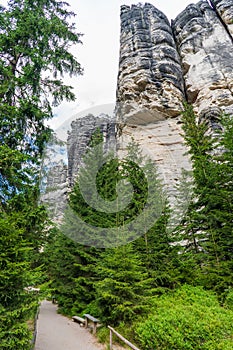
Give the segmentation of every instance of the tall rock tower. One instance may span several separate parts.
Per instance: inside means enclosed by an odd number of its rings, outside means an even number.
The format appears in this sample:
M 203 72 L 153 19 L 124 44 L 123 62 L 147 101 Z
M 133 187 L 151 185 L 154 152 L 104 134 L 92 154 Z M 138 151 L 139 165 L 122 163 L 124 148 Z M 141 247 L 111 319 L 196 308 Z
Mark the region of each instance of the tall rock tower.
M 147 3 L 143 5 L 121 6 L 121 23 L 120 54 L 116 108 L 117 120 L 120 124 L 120 149 L 122 153 L 132 136 L 140 145 L 144 154 L 149 155 L 157 164 L 162 178 L 167 186 L 170 194 L 174 190 L 175 184 L 180 175 L 182 168 L 190 169 L 188 157 L 184 156 L 185 150 L 182 137 L 180 136 L 181 130 L 179 122 L 179 116 L 182 110 L 182 104 L 185 99 L 184 83 L 181 63 L 170 23 L 165 15 L 151 4 Z
M 176 194 L 175 186 L 181 174 L 182 169 L 191 170 L 191 165 L 184 145 L 180 120 L 180 115 L 183 109 L 183 100 L 193 104 L 198 117 L 207 119 L 212 129 L 219 127 L 218 120 L 219 115 L 223 112 L 233 115 L 233 0 L 202 0 L 195 4 L 190 4 L 170 24 L 166 16 L 152 5 L 148 3 L 121 7 L 121 25 L 119 69 L 117 89 L 116 114 L 114 118 L 102 115 L 98 116 L 88 115 L 71 124 L 71 129 L 68 135 L 66 162 L 61 163 L 61 155 L 64 159 L 64 144 L 57 144 L 52 155 L 55 175 L 47 181 L 49 185 L 58 189 L 53 198 L 59 198 L 59 203 L 66 202 L 66 196 L 67 192 L 74 182 L 92 133 L 98 127 L 102 132 L 108 148 L 115 136 L 115 123 L 117 123 L 119 153 L 124 154 L 126 148 L 132 137 L 139 143 L 144 154 L 156 162 L 162 179 L 171 197 Z
M 178 55 L 171 27 L 167 18 L 163 13 L 150 4 L 143 5 L 121 6 L 121 13 L 120 61 L 119 66 L 117 94 L 117 111 L 121 119 L 129 121 L 136 124 L 145 124 L 161 120 L 179 115 L 182 108 L 182 102 L 184 99 L 184 93 L 183 78 L 179 55 Z
M 230 24 L 230 15 L 232 23 L 233 13 L 233 1 L 212 1 L 213 7 L 211 7 L 207 1 L 201 1 L 196 4 L 191 4 L 172 22 L 172 26 L 179 54 L 181 58 L 186 94 L 189 103 L 193 104 L 196 111 L 199 115 L 207 115 L 210 119 L 212 114 L 216 115 L 216 110 L 233 114 L 233 38 L 230 32 L 232 28 L 232 24 Z
M 218 118 L 221 112 L 233 114 L 233 0 L 215 0 L 207 1 L 203 0 L 190 5 L 170 24 L 165 15 L 151 4 L 126 6 L 121 6 L 121 28 L 119 68 L 117 94 L 117 120 L 122 123 L 120 129 L 121 147 L 123 151 L 125 146 L 131 136 L 138 142 L 146 153 L 155 160 L 170 192 L 174 189 L 175 184 L 180 175 L 182 168 L 191 169 L 181 135 L 180 115 L 183 108 L 182 101 L 192 103 L 197 114 L 201 118 L 207 118 L 212 128 L 218 127 Z

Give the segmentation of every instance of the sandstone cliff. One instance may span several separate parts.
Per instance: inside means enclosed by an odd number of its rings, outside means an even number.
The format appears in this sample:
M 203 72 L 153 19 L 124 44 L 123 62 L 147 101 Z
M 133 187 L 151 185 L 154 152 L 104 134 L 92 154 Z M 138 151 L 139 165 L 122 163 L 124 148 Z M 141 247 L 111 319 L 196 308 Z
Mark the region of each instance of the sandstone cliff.
M 184 92 L 183 79 L 179 56 L 176 47 L 171 27 L 166 16 L 152 5 L 148 3 L 144 5 L 121 6 L 121 13 L 120 59 L 117 92 L 117 113 L 122 119 L 138 124 L 145 124 L 166 118 L 170 116 L 177 116 L 182 108 L 182 101 L 184 98 Z
M 165 15 L 149 4 L 134 6 L 122 6 L 121 17 L 121 37 L 117 100 L 117 117 L 119 122 L 123 122 L 120 133 L 121 149 L 124 149 L 131 136 L 140 143 L 145 153 L 149 153 L 156 162 L 164 179 L 170 193 L 174 192 L 175 184 L 180 175 L 181 168 L 190 169 L 190 164 L 180 135 L 181 131 L 179 116 L 182 110 L 182 102 L 186 100 L 193 105 L 200 118 L 207 118 L 212 128 L 218 127 L 218 117 L 221 112 L 233 113 L 233 43 L 231 34 L 233 15 L 233 0 L 214 0 L 211 5 L 206 1 L 200 1 L 196 4 L 190 4 L 170 25 Z
M 233 114 L 233 0 L 215 0 L 207 1 L 203 0 L 195 4 L 191 4 L 170 23 L 165 15 L 151 4 L 126 6 L 121 6 L 121 27 L 119 68 L 115 117 L 100 116 L 100 117 L 89 115 L 72 123 L 67 143 L 68 157 L 67 181 L 59 181 L 72 186 L 82 161 L 82 157 L 94 130 L 98 127 L 102 130 L 106 143 L 104 147 L 108 148 L 112 141 L 114 142 L 117 122 L 117 140 L 120 154 L 124 154 L 125 149 L 132 136 L 140 144 L 144 154 L 149 155 L 156 163 L 170 195 L 175 195 L 175 185 L 181 173 L 182 168 L 187 169 L 191 168 L 181 136 L 180 114 L 185 100 L 193 104 L 198 116 L 208 119 L 212 128 L 218 127 L 218 116 L 222 112 Z M 60 167 L 61 176 L 65 172 L 63 163 Z M 61 184 L 64 198 L 65 192 Z M 60 173 L 57 167 L 56 174 Z
M 219 107 L 228 113 L 233 113 L 233 45 L 232 38 L 220 19 L 218 13 L 205 1 L 199 1 L 196 5 L 191 4 L 172 22 L 172 26 L 179 54 L 181 58 L 187 101 L 193 104 L 198 114 L 208 113 L 213 108 Z M 219 1 L 214 2 L 219 3 Z
M 219 16 L 220 20 L 221 20 L 226 24 L 227 28 L 232 36 L 233 36 L 233 20 L 232 22 L 233 16 L 233 0 L 210 0 L 210 2 L 212 6 L 215 10 Z
M 69 186 L 73 185 L 79 169 L 82 163 L 82 159 L 86 152 L 89 144 L 91 140 L 91 136 L 95 131 L 98 128 L 103 136 L 105 150 L 109 149 L 115 141 L 116 130 L 115 129 L 115 124 L 112 118 L 107 115 L 103 114 L 96 116 L 89 114 L 84 118 L 73 121 L 71 125 L 71 131 L 68 132 L 67 146 L 68 154 L 68 176 Z

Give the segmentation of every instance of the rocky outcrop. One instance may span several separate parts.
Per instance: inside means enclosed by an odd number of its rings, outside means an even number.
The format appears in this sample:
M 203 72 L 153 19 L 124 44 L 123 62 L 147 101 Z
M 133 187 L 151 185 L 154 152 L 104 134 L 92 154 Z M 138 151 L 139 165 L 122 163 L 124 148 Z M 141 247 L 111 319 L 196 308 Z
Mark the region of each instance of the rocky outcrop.
M 68 181 L 68 160 L 66 142 L 60 141 L 54 134 L 47 146 L 46 151 L 44 155 L 43 160 L 41 171 L 40 183 L 41 197 L 41 201 L 46 205 L 51 216 L 54 219 L 58 222 L 61 222 L 65 208 L 67 203 Z
M 183 79 L 179 56 L 177 52 L 170 24 L 166 16 L 160 11 L 150 4 L 143 5 L 121 6 L 121 27 L 120 50 L 120 57 L 117 94 L 117 113 L 118 119 L 137 124 L 146 124 L 170 117 L 174 117 L 178 115 L 182 107 L 182 102 L 184 98 Z
M 89 145 L 93 134 L 98 128 L 103 136 L 105 150 L 111 149 L 112 144 L 114 147 L 115 141 L 115 135 L 116 133 L 114 120 L 107 115 L 103 114 L 96 116 L 89 114 L 85 118 L 77 119 L 71 123 L 71 131 L 68 132 L 67 148 L 68 150 L 68 176 L 69 186 L 73 185 L 79 169 L 82 164 L 83 157 L 87 151 Z
M 155 162 L 160 177 L 164 184 L 169 197 L 173 200 L 177 192 L 176 187 L 181 176 L 182 169 L 191 170 L 191 165 L 188 156 L 184 154 L 187 150 L 185 146 L 181 135 L 182 131 L 179 119 L 175 118 L 170 118 L 154 123 L 150 123 L 146 125 L 125 125 L 122 133 L 118 140 L 120 147 L 118 152 L 124 154 L 124 153 L 132 137 L 140 146 L 143 155 L 148 157 Z
M 232 20 L 232 0 L 212 0 L 212 6 L 206 1 L 201 1 L 196 4 L 189 5 L 170 25 L 165 15 L 150 4 L 126 6 L 121 7 L 121 24 L 120 57 L 117 94 L 117 116 L 119 122 L 124 121 L 120 134 L 120 142 L 122 153 L 126 147 L 127 143 L 132 136 L 138 141 L 142 148 L 156 163 L 170 193 L 174 192 L 175 184 L 180 175 L 182 168 L 190 169 L 190 164 L 180 134 L 182 130 L 179 121 L 179 115 L 182 110 L 182 103 L 185 99 L 193 105 L 200 119 L 204 118 L 208 120 L 212 131 L 219 128 L 219 116 L 222 111 L 233 114 L 233 44 L 230 32 Z
M 233 39 L 233 0 L 210 0 L 210 2 L 212 6 L 216 11 L 220 17 L 226 25 L 228 30 L 232 37 Z
M 104 137 L 106 151 L 113 144 L 115 148 L 115 139 L 117 130 L 117 144 L 119 155 L 123 155 L 132 137 L 141 147 L 143 153 L 151 158 L 157 164 L 159 172 L 171 197 L 176 196 L 176 185 L 183 169 L 190 170 L 191 166 L 186 151 L 181 134 L 180 114 L 183 108 L 182 102 L 186 100 L 193 105 L 200 120 L 204 117 L 208 122 L 212 133 L 219 128 L 219 115 L 224 111 L 233 115 L 233 0 L 204 0 L 188 6 L 170 25 L 165 15 L 151 4 L 126 6 L 121 6 L 121 22 L 120 55 L 116 108 L 116 120 L 104 114 L 97 116 L 89 114 L 72 122 L 67 143 L 67 163 L 61 163 L 58 156 L 58 162 L 54 164 L 53 178 L 48 181 L 48 186 L 57 188 L 57 198 L 61 203 L 74 182 L 94 131 L 99 128 Z M 63 145 L 54 152 L 59 156 L 63 151 Z M 67 125 L 62 125 L 61 136 L 68 129 Z
M 200 115 L 218 107 L 222 110 L 232 114 L 233 110 L 233 44 L 228 32 L 220 20 L 218 15 L 212 7 L 205 1 L 201 1 L 196 4 L 191 4 L 172 22 L 172 26 L 182 64 L 186 95 L 189 102 L 193 104 L 197 113 Z
M 86 117 L 75 119 L 71 124 L 71 128 L 67 126 L 68 132 L 68 138 L 66 142 L 61 140 L 57 136 L 53 136 L 48 144 L 44 158 L 41 174 L 40 188 L 41 190 L 41 201 L 46 205 L 53 220 L 54 221 L 61 224 L 67 204 L 68 195 L 74 183 L 81 165 L 83 164 L 83 158 L 88 150 L 93 133 L 94 133 L 98 128 L 103 136 L 103 151 L 106 152 L 110 149 L 116 150 L 116 144 L 115 140 L 116 132 L 116 126 L 113 118 L 105 114 L 101 114 L 97 117 L 89 113 Z M 66 126 L 62 125 L 62 129 Z M 59 129 L 57 133 L 59 135 Z

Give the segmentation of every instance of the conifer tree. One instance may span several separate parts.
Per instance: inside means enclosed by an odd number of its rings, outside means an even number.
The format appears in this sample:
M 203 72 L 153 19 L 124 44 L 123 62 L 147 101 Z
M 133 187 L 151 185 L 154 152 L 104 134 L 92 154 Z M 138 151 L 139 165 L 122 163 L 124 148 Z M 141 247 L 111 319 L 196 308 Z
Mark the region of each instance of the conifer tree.
M 90 247 L 86 247 L 81 245 L 67 237 L 58 230 L 52 234 L 48 243 L 45 248 L 44 259 L 47 265 L 47 273 L 51 283 L 51 290 L 58 303 L 60 312 L 70 316 L 77 314 L 81 314 L 85 311 L 87 307 L 94 299 L 94 289 L 93 285 L 96 278 L 95 268 L 98 258 L 97 249 Z
M 0 76 L 1 80 L 0 95 L 0 235 L 1 293 L 0 308 L 1 312 L 0 331 L 0 339 L 1 348 L 5 350 L 26 349 L 30 347 L 30 338 L 25 321 L 30 316 L 31 304 L 31 299 L 29 295 L 25 296 L 24 288 L 33 283 L 34 279 L 32 269 L 40 265 L 40 256 L 39 252 L 46 234 L 47 216 L 43 207 L 38 206 L 38 186 L 39 165 L 45 144 L 50 135 L 50 131 L 43 122 L 52 116 L 52 105 L 57 105 L 64 99 L 71 101 L 75 98 L 71 87 L 64 84 L 62 78 L 67 72 L 71 76 L 82 72 L 79 64 L 69 50 L 70 45 L 79 43 L 80 35 L 76 32 L 75 27 L 70 21 L 74 14 L 67 9 L 68 3 L 52 0 L 9 0 L 7 7 L 0 5 Z
M 75 15 L 67 10 L 67 3 L 54 0 L 50 1 L 46 0 L 41 1 L 35 0 L 31 1 L 27 0 L 10 0 L 6 8 L 0 6 L 0 76 L 2 82 L 0 92 L 0 152 L 15 158 L 11 165 L 12 171 L 1 169 L 1 184 L 18 189 L 18 182 L 12 180 L 12 172 L 19 173 L 23 169 L 24 183 L 30 182 L 32 176 L 31 171 L 33 164 L 37 164 L 43 151 L 45 143 L 49 136 L 49 129 L 44 125 L 44 121 L 52 116 L 52 104 L 57 105 L 64 99 L 71 100 L 75 98 L 71 87 L 64 84 L 61 78 L 67 73 L 73 75 L 81 73 L 80 65 L 69 51 L 70 45 L 80 43 L 79 36 L 75 31 L 75 27 L 69 20 Z M 3 187 L 0 185 L 1 193 Z
M 17 227 L 17 223 L 20 219 L 19 213 L 13 212 L 10 214 L 0 212 L 0 246 L 1 250 L 0 261 L 0 331 L 0 339 L 1 349 L 7 350 L 10 349 L 14 349 L 25 350 L 30 349 L 30 339 L 31 335 L 27 326 L 26 322 L 31 314 L 35 306 L 32 295 L 27 293 L 24 288 L 30 284 L 32 280 L 32 275 L 28 255 L 31 250 L 25 237 L 25 229 Z
M 222 130 L 220 128 L 218 137 L 213 137 L 209 131 L 208 121 L 197 122 L 196 117 L 191 106 L 187 106 L 183 118 L 183 127 L 185 140 L 189 148 L 193 167 L 194 185 L 194 198 L 187 213 L 185 229 L 186 234 L 185 238 L 190 243 L 195 236 L 194 254 L 189 256 L 200 269 L 200 273 L 196 277 L 196 282 L 204 284 L 207 287 L 216 289 L 219 292 L 223 292 L 230 284 L 231 277 L 230 268 L 232 264 L 232 222 L 231 201 L 231 176 L 232 170 L 228 165 L 232 156 L 231 141 L 231 124 L 232 122 L 230 118 L 225 119 L 225 124 L 229 126 Z M 187 244 L 184 249 L 191 245 Z
M 139 255 L 135 252 L 133 247 L 130 243 L 125 245 L 104 251 L 99 261 L 97 268 L 97 273 L 99 277 L 99 281 L 95 284 L 97 299 L 97 304 L 99 309 L 101 320 L 106 324 L 117 325 L 121 322 L 129 324 L 145 311 L 148 311 L 148 307 L 146 304 L 146 291 L 149 288 L 147 278 L 147 274 L 141 263 Z

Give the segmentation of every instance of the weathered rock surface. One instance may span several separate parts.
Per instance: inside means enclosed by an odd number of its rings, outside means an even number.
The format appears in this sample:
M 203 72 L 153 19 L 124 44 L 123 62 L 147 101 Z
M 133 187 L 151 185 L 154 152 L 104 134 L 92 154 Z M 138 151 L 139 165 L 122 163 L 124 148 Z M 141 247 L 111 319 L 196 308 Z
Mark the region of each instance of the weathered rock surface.
M 106 151 L 116 146 L 115 138 L 116 134 L 116 126 L 113 118 L 105 114 L 94 116 L 90 113 L 86 117 L 80 118 L 73 121 L 70 128 L 67 125 L 68 133 L 68 137 L 67 142 L 61 140 L 56 136 L 51 140 L 47 148 L 42 169 L 41 184 L 41 200 L 48 208 L 51 216 L 54 221 L 61 224 L 67 204 L 68 194 L 73 186 L 78 173 L 79 169 L 83 162 L 83 158 L 87 151 L 94 131 L 99 128 L 104 138 L 103 150 Z M 62 131 L 65 126 L 62 124 Z
M 78 119 L 71 123 L 71 130 L 68 134 L 67 146 L 68 152 L 68 176 L 69 186 L 73 185 L 79 169 L 82 163 L 84 154 L 85 154 L 88 148 L 89 143 L 90 143 L 92 135 L 98 127 L 103 136 L 104 140 L 104 146 L 107 151 L 114 142 L 115 144 L 115 135 L 116 133 L 114 120 L 107 115 L 103 114 L 96 117 L 90 114 L 84 118 Z
M 220 107 L 224 112 L 233 113 L 233 46 L 231 38 L 213 8 L 205 1 L 201 1 L 196 4 L 191 4 L 173 21 L 172 26 L 177 44 L 178 50 L 181 57 L 186 93 L 189 102 L 193 104 L 198 114 L 204 113 L 212 108 Z
M 226 24 L 229 31 L 233 38 L 233 0 L 211 0 L 210 2 L 217 12 L 225 24 Z
M 145 124 L 170 117 L 176 117 L 182 108 L 182 102 L 184 98 L 183 87 L 183 79 L 179 56 L 177 52 L 170 24 L 166 16 L 160 11 L 150 4 L 143 5 L 121 6 L 121 27 L 120 50 L 120 57 L 117 94 L 117 116 L 122 120 L 133 123 L 140 124 Z
M 177 191 L 176 186 L 181 176 L 182 169 L 191 170 L 191 165 L 188 156 L 184 155 L 187 150 L 185 146 L 181 135 L 182 131 L 180 122 L 178 118 L 170 118 L 162 121 L 145 125 L 139 125 L 135 126 L 131 125 L 126 125 L 123 130 L 123 132 L 119 140 L 120 147 L 119 152 L 124 154 L 128 143 L 130 142 L 132 136 L 139 145 L 143 154 L 153 160 L 157 166 L 159 175 L 165 186 L 168 194 L 170 198 L 174 198 Z
M 51 140 L 47 147 L 46 151 L 44 155 L 44 159 L 41 171 L 41 180 L 40 184 L 41 190 L 41 200 L 48 208 L 50 215 L 55 221 L 60 222 L 62 219 L 65 208 L 67 203 L 68 181 L 68 160 L 66 143 L 60 140 L 55 136 Z
M 191 166 L 186 151 L 181 134 L 180 114 L 183 108 L 182 103 L 185 99 L 192 103 L 200 119 L 205 118 L 209 123 L 212 132 L 219 128 L 219 115 L 224 111 L 233 115 L 233 0 L 210 0 L 211 6 L 206 0 L 188 6 L 170 25 L 165 15 L 151 4 L 126 6 L 121 6 L 121 23 L 120 56 L 117 92 L 116 114 L 118 125 L 118 149 L 120 155 L 124 155 L 126 148 L 132 137 L 140 144 L 143 153 L 156 162 L 158 169 L 171 197 L 175 195 L 175 186 L 181 174 L 182 169 L 190 170 Z M 53 178 L 48 181 L 50 187 L 55 187 L 57 191 L 55 195 L 62 204 L 69 188 L 73 185 L 92 135 L 96 128 L 100 128 L 104 137 L 106 150 L 115 142 L 116 130 L 115 118 L 103 114 L 98 117 L 89 114 L 72 122 L 67 141 L 67 164 L 60 163 L 60 157 L 54 164 Z M 59 134 L 64 135 L 68 127 L 64 124 Z M 63 146 L 55 152 L 60 155 Z

